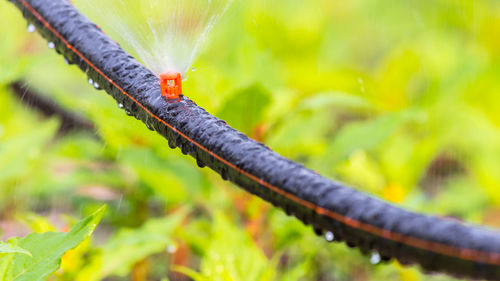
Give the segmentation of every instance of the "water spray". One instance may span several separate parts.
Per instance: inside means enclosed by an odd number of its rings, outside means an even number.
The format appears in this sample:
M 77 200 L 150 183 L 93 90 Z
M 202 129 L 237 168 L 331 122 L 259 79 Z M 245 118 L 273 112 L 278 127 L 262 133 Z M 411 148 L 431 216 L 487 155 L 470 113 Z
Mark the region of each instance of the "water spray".
M 118 42 L 121 46 L 139 60 L 161 80 L 162 95 L 169 99 L 176 98 L 182 94 L 181 80 L 186 78 L 187 74 L 198 54 L 206 43 L 210 32 L 234 0 L 104 0 L 73 0 L 76 7 L 83 11 L 85 15 L 102 26 L 102 29 Z M 181 79 L 177 78 L 179 72 Z

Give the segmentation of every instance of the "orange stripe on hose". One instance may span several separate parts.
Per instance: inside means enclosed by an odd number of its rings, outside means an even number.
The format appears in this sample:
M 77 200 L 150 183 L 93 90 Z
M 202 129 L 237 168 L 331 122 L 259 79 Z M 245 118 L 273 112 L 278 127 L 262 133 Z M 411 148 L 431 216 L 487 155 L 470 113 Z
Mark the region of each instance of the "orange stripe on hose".
M 190 138 L 148 110 L 145 106 L 140 103 L 108 77 L 77 50 L 61 35 L 32 7 L 24 0 L 19 0 L 26 9 L 27 9 L 39 20 L 72 51 L 83 60 L 99 74 L 122 93 L 133 101 L 151 116 L 187 140 L 229 167 L 259 184 L 283 196 L 290 200 L 314 211 L 319 215 L 323 215 L 349 226 L 392 241 L 428 251 L 461 259 L 493 265 L 500 266 L 500 253 L 492 252 L 486 252 L 470 249 L 457 247 L 435 242 L 429 241 L 395 232 L 353 219 L 321 207 L 285 191 L 245 171 L 216 154 Z

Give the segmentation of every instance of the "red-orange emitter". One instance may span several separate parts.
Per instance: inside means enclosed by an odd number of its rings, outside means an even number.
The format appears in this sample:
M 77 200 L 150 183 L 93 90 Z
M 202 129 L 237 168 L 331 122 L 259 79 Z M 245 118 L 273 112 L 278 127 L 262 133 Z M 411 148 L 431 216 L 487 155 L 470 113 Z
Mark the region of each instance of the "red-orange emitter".
M 161 88 L 161 95 L 166 97 L 168 99 L 174 99 L 179 98 L 180 95 L 182 95 L 182 78 L 180 73 L 176 72 L 166 72 L 159 75 Z

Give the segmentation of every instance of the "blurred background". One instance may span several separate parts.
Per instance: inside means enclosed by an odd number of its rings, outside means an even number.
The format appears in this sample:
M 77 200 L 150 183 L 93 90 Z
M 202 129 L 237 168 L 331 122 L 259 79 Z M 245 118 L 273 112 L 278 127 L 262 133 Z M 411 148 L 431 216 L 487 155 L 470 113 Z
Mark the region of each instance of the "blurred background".
M 331 178 L 412 211 L 449 217 L 492 227 L 500 227 L 500 4 L 494 0 L 356 0 L 350 1 L 236 0 L 217 24 L 186 77 L 184 93 L 210 112 L 254 139 L 265 143 L 275 151 Z M 32 232 L 68 229 L 75 221 L 105 203 L 108 207 L 103 220 L 92 238 L 64 256 L 62 266 L 50 280 L 229 280 L 254 281 L 277 280 L 455 280 L 442 275 L 425 275 L 415 267 L 403 267 L 395 261 L 380 264 L 376 256 L 368 257 L 342 243 L 329 243 L 310 228 L 228 182 L 207 168 L 199 169 L 194 160 L 168 147 L 167 142 L 134 118 L 126 116 L 111 97 L 89 85 L 86 76 L 74 66 L 68 66 L 38 34 L 30 34 L 20 12 L 8 1 L 0 1 L 0 84 L 0 225 L 2 240 Z

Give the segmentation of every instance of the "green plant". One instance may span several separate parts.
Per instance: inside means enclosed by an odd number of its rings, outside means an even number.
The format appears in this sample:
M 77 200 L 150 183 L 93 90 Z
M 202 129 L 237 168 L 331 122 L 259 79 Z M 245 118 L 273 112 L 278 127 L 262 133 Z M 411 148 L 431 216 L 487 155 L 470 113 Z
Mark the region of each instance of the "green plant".
M 58 269 L 61 263 L 61 258 L 67 251 L 76 247 L 91 235 L 104 214 L 105 207 L 102 207 L 94 213 L 75 224 L 71 230 L 67 233 L 54 232 L 38 233 L 32 233 L 23 238 L 11 238 L 5 243 L 0 244 L 0 281 L 38 281 L 47 280 L 50 275 Z

